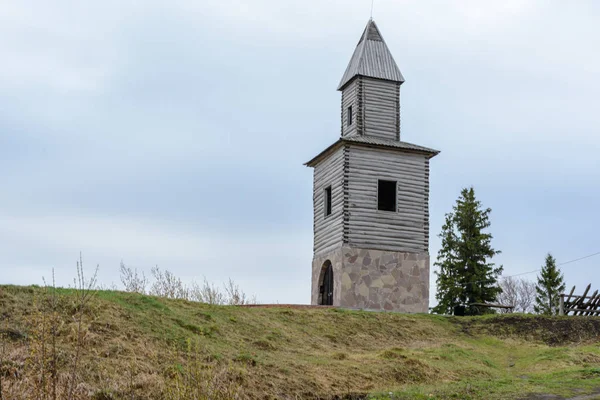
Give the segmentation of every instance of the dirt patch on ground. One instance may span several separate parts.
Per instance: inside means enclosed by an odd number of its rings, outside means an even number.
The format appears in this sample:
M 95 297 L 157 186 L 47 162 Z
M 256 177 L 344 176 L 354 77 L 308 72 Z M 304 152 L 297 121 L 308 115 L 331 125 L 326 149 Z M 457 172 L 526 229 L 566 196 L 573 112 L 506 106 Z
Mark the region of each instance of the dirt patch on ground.
M 487 334 L 499 337 L 516 337 L 528 340 L 541 341 L 548 345 L 555 346 L 586 342 L 595 342 L 600 341 L 600 317 L 563 317 L 551 318 L 534 316 L 514 315 L 508 315 L 487 319 L 476 319 L 467 317 L 461 318 L 453 318 L 452 321 L 460 325 L 463 332 L 469 335 Z
M 291 304 L 247 304 L 240 307 L 253 308 L 281 308 L 302 309 L 317 309 L 338 308 L 333 306 L 313 305 Z
M 522 400 L 595 400 L 600 399 L 600 388 L 596 390 L 591 394 L 583 395 L 568 398 L 560 396 L 548 394 L 531 394 L 521 399 Z

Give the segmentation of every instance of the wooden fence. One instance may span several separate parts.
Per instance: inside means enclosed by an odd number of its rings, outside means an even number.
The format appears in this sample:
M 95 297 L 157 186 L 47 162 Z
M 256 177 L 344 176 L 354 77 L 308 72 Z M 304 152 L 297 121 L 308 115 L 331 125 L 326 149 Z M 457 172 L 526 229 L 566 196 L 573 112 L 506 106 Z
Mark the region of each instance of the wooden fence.
M 596 316 L 600 315 L 600 295 L 598 289 L 590 296 L 588 296 L 591 288 L 591 284 L 589 284 L 582 296 L 574 295 L 575 289 L 575 285 L 569 294 L 560 294 L 559 315 L 590 316 Z

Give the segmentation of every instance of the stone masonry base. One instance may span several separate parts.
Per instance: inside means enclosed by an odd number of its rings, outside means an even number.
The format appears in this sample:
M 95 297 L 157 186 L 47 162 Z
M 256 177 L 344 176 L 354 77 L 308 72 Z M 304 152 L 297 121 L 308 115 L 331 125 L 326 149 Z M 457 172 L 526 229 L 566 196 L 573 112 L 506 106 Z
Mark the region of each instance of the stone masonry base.
M 428 252 L 413 253 L 363 249 L 351 247 L 342 247 L 322 255 L 318 255 L 313 259 L 312 270 L 312 289 L 311 304 L 316 305 L 320 304 L 320 298 L 319 289 L 322 283 L 323 267 L 328 260 L 332 263 L 334 278 L 333 305 L 343 307 L 373 310 L 380 310 L 419 313 L 427 313 L 429 304 L 429 280 L 430 264 Z

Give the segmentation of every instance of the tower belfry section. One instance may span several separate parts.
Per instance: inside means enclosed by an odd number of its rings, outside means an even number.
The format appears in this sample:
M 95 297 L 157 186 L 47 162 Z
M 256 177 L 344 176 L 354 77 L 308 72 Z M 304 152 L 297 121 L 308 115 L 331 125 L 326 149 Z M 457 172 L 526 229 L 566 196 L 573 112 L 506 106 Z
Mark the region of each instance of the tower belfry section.
M 404 79 L 375 22 L 370 19 L 360 39 L 338 87 L 341 94 L 341 138 L 305 164 L 314 169 L 313 201 L 314 211 L 314 253 L 312 265 L 312 284 L 311 303 L 317 305 L 332 305 L 352 308 L 409 312 L 428 312 L 430 259 L 428 249 L 429 241 L 429 162 L 439 151 L 401 141 L 400 118 L 400 89 Z

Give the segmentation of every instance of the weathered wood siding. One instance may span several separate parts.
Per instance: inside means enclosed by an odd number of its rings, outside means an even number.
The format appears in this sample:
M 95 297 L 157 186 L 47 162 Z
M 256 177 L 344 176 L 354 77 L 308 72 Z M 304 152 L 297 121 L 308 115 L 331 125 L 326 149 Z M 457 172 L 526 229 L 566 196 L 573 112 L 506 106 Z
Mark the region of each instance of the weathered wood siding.
M 360 77 L 359 79 L 355 79 L 342 91 L 341 120 L 342 125 L 341 132 L 342 136 L 346 136 L 357 132 L 357 117 L 359 114 L 359 108 L 358 99 L 360 83 Z M 348 107 L 352 106 L 353 112 L 353 120 L 351 125 L 348 125 Z
M 351 246 L 392 251 L 423 252 L 428 251 L 429 229 L 429 212 L 428 208 L 429 192 L 429 161 L 425 155 L 399 152 L 354 145 L 347 149 L 347 167 L 346 178 L 348 189 L 348 217 L 344 227 L 344 241 Z M 381 211 L 377 210 L 377 191 L 379 179 L 397 181 L 397 212 Z
M 399 140 L 400 136 L 400 83 L 370 78 L 361 78 L 362 82 L 362 114 L 364 117 L 364 128 L 362 134 L 385 139 Z
M 314 254 L 317 255 L 331 250 L 342 245 L 343 233 L 344 169 L 345 157 L 344 159 L 345 148 L 341 147 L 320 162 L 314 169 L 313 201 L 314 209 Z M 332 186 L 332 212 L 329 216 L 325 217 L 324 200 L 324 191 L 328 186 Z

